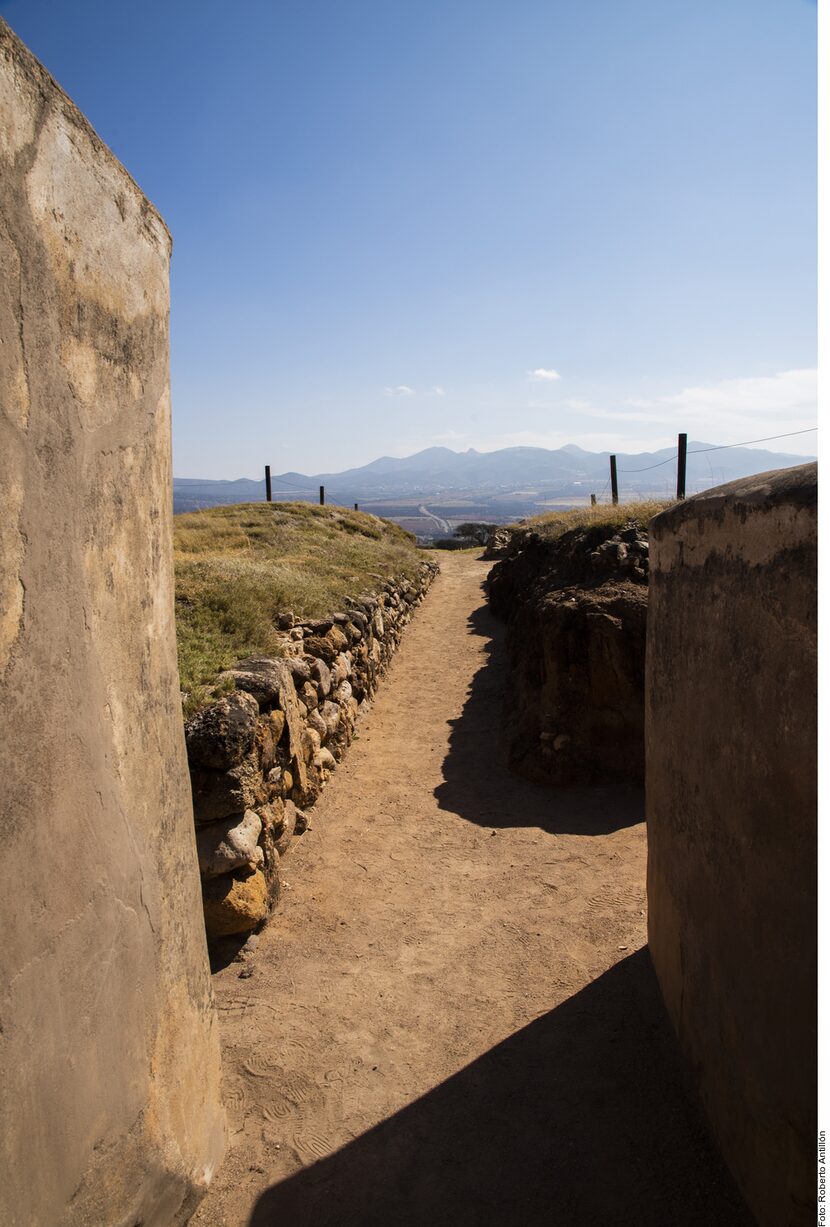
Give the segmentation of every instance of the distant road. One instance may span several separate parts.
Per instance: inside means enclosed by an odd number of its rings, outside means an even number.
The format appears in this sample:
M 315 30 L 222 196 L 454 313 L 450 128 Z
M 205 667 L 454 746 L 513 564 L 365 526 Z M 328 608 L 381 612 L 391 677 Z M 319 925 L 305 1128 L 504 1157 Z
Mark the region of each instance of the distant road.
M 438 524 L 442 531 L 451 536 L 452 531 L 449 522 L 436 515 L 429 511 L 425 505 L 421 504 L 417 509 L 421 514 L 433 520 Z

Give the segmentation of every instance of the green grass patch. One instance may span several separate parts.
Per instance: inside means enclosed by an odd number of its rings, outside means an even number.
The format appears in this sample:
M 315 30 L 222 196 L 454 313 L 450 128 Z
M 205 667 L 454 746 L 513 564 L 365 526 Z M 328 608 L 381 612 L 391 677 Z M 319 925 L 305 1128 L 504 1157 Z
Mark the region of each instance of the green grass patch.
M 643 529 L 650 519 L 672 505 L 674 501 L 645 500 L 618 504 L 601 504 L 564 511 L 555 511 L 530 518 L 522 526 L 511 526 L 539 533 L 543 537 L 554 539 L 571 530 L 582 527 L 608 527 L 616 529 L 632 522 Z
M 212 696 L 215 676 L 241 658 L 256 653 L 277 653 L 280 641 L 274 620 L 289 609 L 299 618 L 324 617 L 342 608 L 343 598 L 375 590 L 391 575 L 415 576 L 419 561 L 415 538 L 395 524 L 363 512 L 304 503 L 261 503 L 218 507 L 174 517 L 174 548 L 176 579 L 176 615 L 180 678 L 187 715 Z

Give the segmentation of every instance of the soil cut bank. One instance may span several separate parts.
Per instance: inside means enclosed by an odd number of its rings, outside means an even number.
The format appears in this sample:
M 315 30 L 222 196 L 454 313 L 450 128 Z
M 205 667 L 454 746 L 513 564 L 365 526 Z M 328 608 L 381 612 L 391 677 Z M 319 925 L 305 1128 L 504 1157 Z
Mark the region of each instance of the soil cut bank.
M 351 751 L 315 810 L 311 828 L 284 869 L 284 907 L 261 937 L 253 961 L 229 964 L 214 979 L 222 1025 L 225 1096 L 231 1118 L 232 1150 L 194 1221 L 204 1227 L 307 1223 L 320 1227 L 419 1224 L 594 1224 L 605 1219 L 641 1225 L 749 1224 L 711 1145 L 687 1084 L 645 952 L 645 836 L 641 793 L 623 789 L 554 790 L 516 778 L 505 767 L 500 741 L 504 665 L 500 627 L 487 610 L 482 585 L 489 566 L 469 555 L 451 553 L 407 633 Z

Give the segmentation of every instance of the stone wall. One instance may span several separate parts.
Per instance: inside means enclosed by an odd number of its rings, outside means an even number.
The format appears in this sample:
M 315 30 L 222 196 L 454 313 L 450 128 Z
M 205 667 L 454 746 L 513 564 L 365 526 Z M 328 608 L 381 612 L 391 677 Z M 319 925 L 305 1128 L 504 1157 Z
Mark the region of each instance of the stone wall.
M 436 563 L 424 562 L 414 580 L 390 576 L 379 592 L 354 599 L 330 619 L 299 623 L 287 612 L 281 620 L 283 635 L 279 656 L 246 659 L 218 679 L 233 691 L 200 711 L 186 723 L 186 731 L 207 932 L 211 938 L 250 933 L 266 919 L 279 894 L 279 864 L 294 836 L 306 830 L 305 808 L 312 805 L 350 744 L 360 708 L 372 696 L 406 626 L 437 571 Z
M 492 569 L 488 582 L 490 606 L 506 623 L 509 670 L 505 700 L 509 758 L 512 766 L 534 780 L 559 784 L 592 783 L 603 781 L 642 782 L 644 757 L 643 699 L 649 544 L 644 529 L 633 522 L 619 529 L 600 524 L 576 528 L 552 540 L 530 530 L 514 531 L 510 540 L 495 540 L 493 549 L 505 556 Z
M 723 1151 L 760 1225 L 789 1227 L 814 1222 L 816 1035 L 816 466 L 812 464 L 745 479 L 690 499 L 657 517 L 651 524 L 652 561 L 646 699 L 649 943 L 663 995 Z
M 0 20 L 0 757 L 3 876 L 0 1008 L 0 1221 L 8 1227 L 120 1224 L 156 1227 L 186 1221 L 224 1152 L 224 1123 L 219 1097 L 219 1055 L 202 919 L 178 684 L 173 615 L 168 337 L 169 236 L 160 217 L 52 79 Z

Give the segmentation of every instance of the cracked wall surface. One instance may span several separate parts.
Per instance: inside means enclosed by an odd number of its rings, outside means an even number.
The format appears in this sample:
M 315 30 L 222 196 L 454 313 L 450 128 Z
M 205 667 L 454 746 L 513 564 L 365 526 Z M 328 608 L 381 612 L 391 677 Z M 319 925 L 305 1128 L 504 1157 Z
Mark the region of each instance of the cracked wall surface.
M 136 1224 L 146 1227 L 186 1221 L 224 1151 L 224 1126 L 219 1097 L 219 1052 L 206 953 L 179 694 L 173 614 L 168 333 L 169 235 L 159 215 L 54 81 L 0 19 L 0 716 L 1 826 L 5 882 L 0 994 L 0 1167 L 0 1221 L 7 1225 Z

